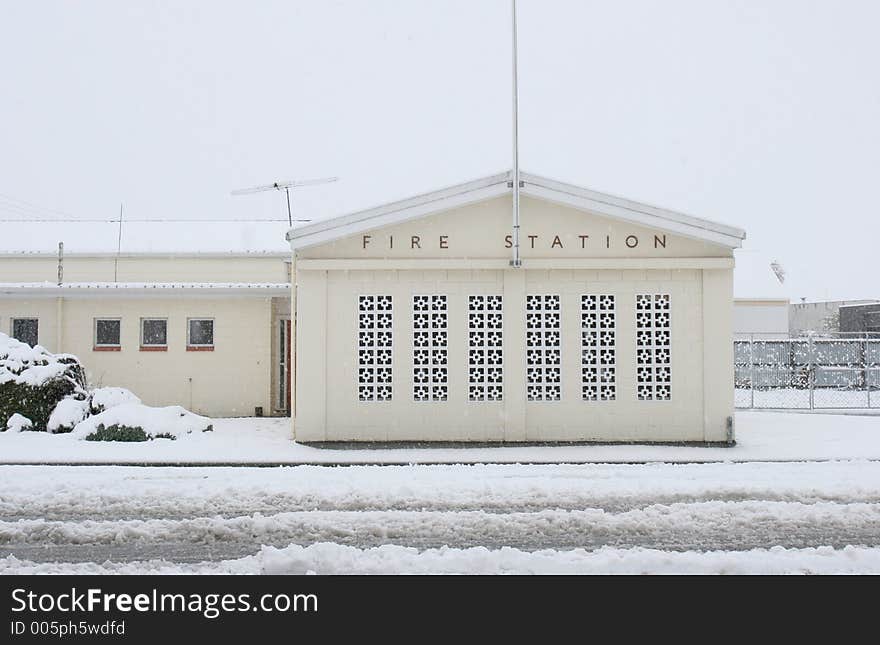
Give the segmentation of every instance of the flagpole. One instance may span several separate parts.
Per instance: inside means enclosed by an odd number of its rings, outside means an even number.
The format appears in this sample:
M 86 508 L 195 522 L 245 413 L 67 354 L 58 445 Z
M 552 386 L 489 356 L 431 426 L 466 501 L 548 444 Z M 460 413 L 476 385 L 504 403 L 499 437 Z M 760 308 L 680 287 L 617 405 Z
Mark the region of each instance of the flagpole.
M 512 92 L 513 152 L 512 186 L 513 190 L 512 229 L 513 255 L 510 265 L 516 269 L 521 266 L 520 249 L 520 183 L 518 137 L 518 109 L 517 34 L 516 0 L 512 0 Z

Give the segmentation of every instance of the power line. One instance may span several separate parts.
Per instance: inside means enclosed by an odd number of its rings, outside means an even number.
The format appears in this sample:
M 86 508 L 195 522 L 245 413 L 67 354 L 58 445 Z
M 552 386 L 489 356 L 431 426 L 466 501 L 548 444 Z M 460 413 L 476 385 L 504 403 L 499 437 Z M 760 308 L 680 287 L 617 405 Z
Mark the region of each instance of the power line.
M 43 206 L 0 192 L 0 212 L 14 215 L 19 217 L 0 217 L 0 223 L 64 223 L 119 224 L 119 218 L 107 218 L 79 217 L 69 212 Z M 257 218 L 253 219 L 239 218 L 137 218 L 125 220 L 128 223 L 278 223 L 287 222 L 285 218 Z
M 0 201 L 8 202 L 7 206 L 11 206 L 20 210 L 52 213 L 68 217 L 76 217 L 72 213 L 39 205 L 35 203 L 20 199 L 8 194 L 0 192 Z
M 263 218 L 249 219 L 234 218 L 230 219 L 217 218 L 195 219 L 174 219 L 164 218 L 162 219 L 127 219 L 125 223 L 222 223 L 226 222 L 231 223 L 287 223 L 287 218 L 277 219 L 267 219 Z M 82 219 L 42 218 L 0 218 L 0 222 L 5 223 L 96 223 L 119 224 L 119 218 L 107 219 L 109 218 L 93 219 L 88 218 Z

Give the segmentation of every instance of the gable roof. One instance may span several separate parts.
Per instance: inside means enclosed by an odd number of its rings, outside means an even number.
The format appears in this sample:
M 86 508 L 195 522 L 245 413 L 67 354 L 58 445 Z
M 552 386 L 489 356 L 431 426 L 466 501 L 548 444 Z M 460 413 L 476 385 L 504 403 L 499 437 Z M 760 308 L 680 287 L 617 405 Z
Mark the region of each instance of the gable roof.
M 335 217 L 290 229 L 286 236 L 293 250 L 306 248 L 382 227 L 412 220 L 512 193 L 512 170 L 496 174 L 360 211 Z M 733 248 L 739 248 L 746 234 L 743 230 L 708 220 L 599 192 L 532 174 L 520 172 L 521 194 L 609 217 Z

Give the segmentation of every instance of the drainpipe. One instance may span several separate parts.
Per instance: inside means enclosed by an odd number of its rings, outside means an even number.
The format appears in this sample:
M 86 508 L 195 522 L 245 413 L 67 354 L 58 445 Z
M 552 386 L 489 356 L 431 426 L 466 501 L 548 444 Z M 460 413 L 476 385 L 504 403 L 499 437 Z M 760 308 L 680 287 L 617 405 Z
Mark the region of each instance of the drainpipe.
M 63 312 L 63 297 L 59 294 L 56 300 L 56 327 L 55 350 L 58 353 L 63 352 L 63 331 L 64 319 Z M 63 242 L 59 242 L 58 247 L 57 285 L 60 288 L 63 283 L 63 252 L 64 246 Z
M 289 405 L 289 409 L 291 420 L 292 439 L 296 442 L 296 376 L 297 372 L 296 351 L 297 345 L 296 341 L 297 335 L 297 298 L 296 275 L 296 252 L 292 254 L 291 269 L 291 276 L 290 280 L 291 288 L 291 332 L 289 342 L 290 343 L 289 376 L 290 381 L 288 384 L 291 393 Z

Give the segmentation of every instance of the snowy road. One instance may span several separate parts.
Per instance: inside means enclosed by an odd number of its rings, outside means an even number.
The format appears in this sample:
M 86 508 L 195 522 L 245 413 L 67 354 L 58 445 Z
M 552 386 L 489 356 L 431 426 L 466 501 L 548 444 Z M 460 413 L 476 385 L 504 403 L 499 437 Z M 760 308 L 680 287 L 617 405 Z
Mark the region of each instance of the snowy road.
M 501 557 L 503 570 L 532 570 L 536 558 L 559 568 L 565 560 L 570 570 L 599 565 L 595 558 L 615 555 L 606 565 L 611 572 L 634 554 L 668 560 L 723 554 L 723 562 L 784 559 L 795 570 L 812 557 L 834 570 L 877 570 L 880 567 L 880 464 L 875 462 L 294 468 L 0 467 L 0 571 L 40 570 L 40 563 L 103 563 L 109 569 L 227 570 L 242 566 L 248 573 L 293 558 L 304 570 L 335 571 L 346 561 L 348 570 L 360 571 L 391 547 L 404 549 L 376 570 L 422 570 L 425 559 L 444 554 L 438 570 L 447 570 L 449 553 L 473 558 L 478 551 L 484 563 Z M 704 562 L 706 570 L 715 570 L 719 555 Z M 657 562 L 635 570 L 656 570 Z

